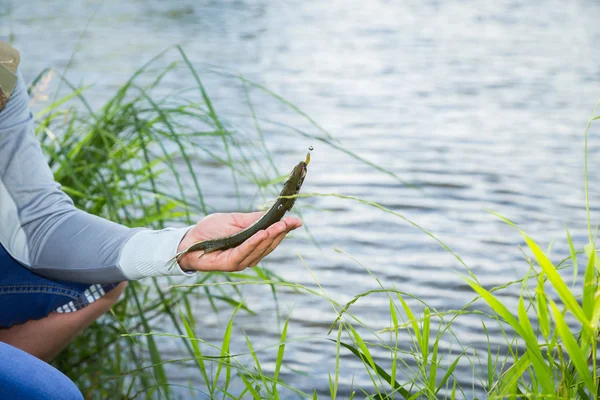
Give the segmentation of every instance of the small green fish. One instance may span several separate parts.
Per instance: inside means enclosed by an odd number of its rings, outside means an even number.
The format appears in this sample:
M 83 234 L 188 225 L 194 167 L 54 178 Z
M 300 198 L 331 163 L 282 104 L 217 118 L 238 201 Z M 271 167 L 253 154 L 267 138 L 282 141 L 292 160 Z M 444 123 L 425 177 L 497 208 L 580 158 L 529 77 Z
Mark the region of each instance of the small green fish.
M 282 219 L 286 212 L 292 209 L 297 198 L 281 198 L 281 196 L 292 196 L 299 193 L 307 172 L 307 166 L 310 161 L 310 152 L 308 152 L 305 160 L 300 162 L 296 165 L 285 183 L 278 199 L 263 216 L 251 225 L 240 231 L 232 235 L 225 237 L 201 241 L 193 244 L 186 249 L 176 254 L 173 258 L 168 261 L 174 263 L 186 254 L 196 251 L 202 251 L 199 258 L 205 254 L 220 250 L 224 250 L 237 247 L 251 237 L 260 230 L 264 230 Z M 312 145 L 308 150 L 313 150 Z

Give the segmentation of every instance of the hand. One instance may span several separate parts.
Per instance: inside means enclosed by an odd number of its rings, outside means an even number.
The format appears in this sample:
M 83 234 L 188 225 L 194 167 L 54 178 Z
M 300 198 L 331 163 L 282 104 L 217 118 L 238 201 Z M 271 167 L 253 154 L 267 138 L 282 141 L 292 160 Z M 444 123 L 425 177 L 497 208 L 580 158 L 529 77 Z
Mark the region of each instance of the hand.
M 272 225 L 267 230 L 261 230 L 237 247 L 225 250 L 220 250 L 205 254 L 198 259 L 199 252 L 188 253 L 179 260 L 179 264 L 184 271 L 225 271 L 229 272 L 240 271 L 258 264 L 260 260 L 272 252 L 289 232 L 302 226 L 302 221 L 294 217 L 287 217 Z M 178 251 L 184 250 L 196 242 L 211 239 L 232 235 L 242 230 L 252 224 L 262 216 L 263 212 L 255 212 L 251 213 L 220 213 L 208 215 L 188 231 L 180 243 Z

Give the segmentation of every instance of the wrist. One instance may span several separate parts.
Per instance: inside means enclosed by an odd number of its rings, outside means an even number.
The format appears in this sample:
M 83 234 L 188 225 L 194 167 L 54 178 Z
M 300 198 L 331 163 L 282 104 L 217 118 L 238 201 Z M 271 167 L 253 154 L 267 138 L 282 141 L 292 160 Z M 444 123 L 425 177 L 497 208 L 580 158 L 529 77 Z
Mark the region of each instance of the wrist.
M 143 229 L 135 233 L 127 242 L 123 248 L 119 260 L 119 266 L 126 277 L 130 280 L 140 279 L 145 277 L 175 275 L 190 275 L 190 273 L 183 270 L 178 264 L 174 265 L 168 261 L 175 253 L 182 239 L 190 228 L 168 228 L 157 231 Z

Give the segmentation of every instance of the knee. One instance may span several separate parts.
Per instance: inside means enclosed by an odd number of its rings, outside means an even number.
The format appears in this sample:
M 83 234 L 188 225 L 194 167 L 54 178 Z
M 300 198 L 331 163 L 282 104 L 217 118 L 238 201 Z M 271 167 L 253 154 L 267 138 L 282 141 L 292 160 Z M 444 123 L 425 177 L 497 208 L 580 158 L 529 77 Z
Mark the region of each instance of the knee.
M 11 398 L 28 400 L 39 399 L 84 400 L 81 392 L 71 380 L 55 368 L 31 355 L 14 347 L 0 343 L 0 353 L 2 359 L 11 361 L 0 363 L 0 388 L 3 398 Z
M 55 369 L 55 373 L 52 380 L 39 386 L 40 390 L 33 398 L 38 399 L 46 399 L 44 398 L 62 400 L 84 400 L 82 393 L 77 387 L 73 381 L 59 371 Z

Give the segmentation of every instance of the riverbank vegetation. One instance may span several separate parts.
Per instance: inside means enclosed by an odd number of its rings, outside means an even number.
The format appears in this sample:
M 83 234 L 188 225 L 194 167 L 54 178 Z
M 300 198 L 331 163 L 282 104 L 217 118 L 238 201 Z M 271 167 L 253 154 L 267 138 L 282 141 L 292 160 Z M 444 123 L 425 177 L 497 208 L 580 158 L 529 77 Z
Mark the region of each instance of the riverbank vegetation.
M 461 310 L 436 310 L 410 294 L 407 290 L 378 280 L 365 265 L 365 275 L 377 282 L 379 288 L 362 293 L 352 293 L 352 301 L 341 301 L 329 296 L 317 280 L 312 287 L 286 281 L 269 269 L 260 266 L 237 274 L 212 273 L 198 274 L 192 283 L 171 278 L 150 279 L 131 283 L 113 312 L 88 329 L 55 361 L 55 365 L 73 379 L 88 398 L 226 398 L 281 399 L 286 398 L 457 399 L 477 397 L 502 398 L 592 399 L 600 396 L 597 356 L 600 304 L 595 226 L 589 218 L 589 244 L 579 249 L 565 232 L 570 253 L 565 259 L 554 259 L 530 236 L 505 217 L 497 215 L 520 234 L 526 247 L 522 279 L 497 287 L 484 286 L 453 251 L 429 231 L 395 211 L 368 200 L 337 193 L 307 193 L 299 197 L 334 196 L 343 201 L 359 202 L 408 223 L 447 249 L 465 269 L 464 282 L 472 288 L 472 296 Z M 208 72 L 238 82 L 247 100 L 247 115 L 255 130 L 250 141 L 247 132 L 233 128 L 214 106 L 198 72 L 180 47 L 148 61 L 101 106 L 90 104 L 86 87 L 76 87 L 61 77 L 62 85 L 69 85 L 70 93 L 36 112 L 37 134 L 58 182 L 79 208 L 129 226 L 143 226 L 158 229 L 168 226 L 186 226 L 207 213 L 219 211 L 219 205 L 210 203 L 210 191 L 198 177 L 197 170 L 215 165 L 229 170 L 230 181 L 242 207 L 253 207 L 240 193 L 249 187 L 263 199 L 276 197 L 286 172 L 278 169 L 264 139 L 262 125 L 267 122 L 256 116 L 251 98 L 253 90 L 266 94 L 306 119 L 315 131 L 310 133 L 279 124 L 288 134 L 314 138 L 320 144 L 341 151 L 402 182 L 401 178 L 349 151 L 299 109 L 259 84 L 214 70 Z M 281 373 L 286 364 L 286 350 L 297 343 L 287 339 L 295 324 L 289 318 L 282 322 L 279 342 L 257 348 L 249 337 L 234 324 L 236 316 L 253 314 L 252 308 L 244 302 L 242 288 L 249 285 L 266 285 L 275 303 L 280 289 L 293 290 L 323 299 L 336 312 L 329 331 L 317 340 L 327 340 L 336 367 L 328 372 L 329 388 L 326 392 L 301 390 L 288 384 Z M 200 297 L 209 301 L 213 313 L 230 316 L 218 344 L 204 340 L 200 322 L 195 319 L 194 302 Z M 352 311 L 355 305 L 375 296 L 386 299 L 389 326 L 371 326 Z M 479 317 L 484 333 L 492 326 L 503 334 L 502 347 L 485 335 L 479 338 L 457 334 L 453 326 L 466 314 Z M 348 389 L 342 366 L 349 355 L 361 361 L 364 368 L 351 374 L 368 382 Z M 184 75 L 193 87 L 167 91 L 165 82 L 173 74 Z M 196 379 L 188 383 L 172 379 L 177 373 L 173 366 L 195 370 Z M 34 101 L 52 72 L 46 70 L 33 82 L 30 93 Z M 460 365 L 471 369 L 472 382 L 454 379 Z M 233 337 L 242 337 L 247 349 L 234 354 L 230 347 Z M 502 292 L 520 286 L 519 299 L 505 299 Z M 487 344 L 483 353 L 470 344 L 474 341 Z M 180 350 L 165 352 L 165 341 Z M 348 254 L 350 262 L 361 263 Z

